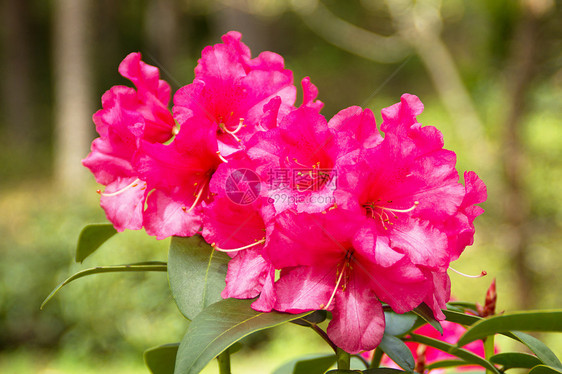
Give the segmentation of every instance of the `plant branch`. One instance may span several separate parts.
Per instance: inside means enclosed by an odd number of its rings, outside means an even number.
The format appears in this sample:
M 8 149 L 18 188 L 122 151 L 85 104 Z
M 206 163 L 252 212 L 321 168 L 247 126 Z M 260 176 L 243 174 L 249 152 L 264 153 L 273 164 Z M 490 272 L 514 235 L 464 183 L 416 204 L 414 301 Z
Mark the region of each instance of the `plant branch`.
M 336 351 L 337 364 L 337 368 L 340 370 L 350 370 L 350 358 L 351 358 L 350 354 L 338 347 Z
M 229 349 L 228 349 L 217 356 L 217 357 L 219 369 L 219 373 L 222 374 L 231 374 L 230 359 L 230 354 Z

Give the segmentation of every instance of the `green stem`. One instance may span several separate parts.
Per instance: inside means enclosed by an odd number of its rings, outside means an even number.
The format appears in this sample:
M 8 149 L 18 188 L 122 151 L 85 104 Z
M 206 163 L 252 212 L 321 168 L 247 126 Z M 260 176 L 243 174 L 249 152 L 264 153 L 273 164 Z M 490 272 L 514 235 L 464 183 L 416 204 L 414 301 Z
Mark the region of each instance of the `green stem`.
M 222 374 L 231 374 L 230 361 L 230 356 L 229 349 L 228 349 L 217 356 L 217 357 L 219 368 L 219 373 Z
M 384 352 L 378 347 L 377 347 L 374 352 L 373 355 L 369 368 L 378 368 L 380 365 L 381 360 Z
M 491 356 L 493 356 L 495 352 L 494 351 L 494 339 L 495 335 L 490 335 L 484 339 L 484 351 L 486 360 L 489 361 Z M 486 374 L 493 374 L 490 370 L 486 369 Z
M 334 344 L 323 330 L 315 324 L 311 324 L 310 327 L 320 336 L 327 342 L 337 355 L 337 346 Z
M 351 358 L 350 354 L 338 347 L 336 352 L 337 364 L 337 368 L 340 370 L 350 370 L 350 358 Z

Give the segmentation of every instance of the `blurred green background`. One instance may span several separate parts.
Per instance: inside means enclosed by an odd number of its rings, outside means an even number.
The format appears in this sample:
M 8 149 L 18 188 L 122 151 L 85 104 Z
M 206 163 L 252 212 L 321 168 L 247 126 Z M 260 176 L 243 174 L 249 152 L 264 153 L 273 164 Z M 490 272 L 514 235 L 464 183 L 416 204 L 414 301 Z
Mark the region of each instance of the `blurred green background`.
M 470 279 L 451 273 L 455 298 L 482 302 L 491 278 L 497 278 L 500 310 L 555 308 L 562 306 L 561 284 L 562 204 L 562 4 L 552 0 L 186 0 L 1 0 L 0 81 L 0 367 L 2 373 L 91 373 L 98 372 L 143 373 L 142 351 L 153 346 L 181 340 L 186 324 L 174 306 L 164 273 L 95 275 L 67 286 L 42 312 L 38 307 L 51 290 L 71 273 L 91 266 L 166 259 L 168 241 L 156 241 L 142 232 L 126 232 L 114 237 L 82 265 L 73 262 L 76 239 L 84 224 L 104 221 L 93 177 L 80 164 L 96 134 L 90 117 L 100 106 L 101 95 L 114 84 L 130 84 L 117 74 L 118 63 L 131 51 L 141 51 L 145 61 L 161 68 L 163 78 L 170 82 L 174 90 L 192 81 L 194 68 L 203 46 L 220 42 L 220 35 L 229 30 L 239 30 L 255 56 L 264 49 L 282 53 L 297 82 L 307 75 L 318 86 L 327 118 L 350 104 L 372 108 L 380 124 L 380 109 L 397 102 L 404 91 L 418 95 L 426 106 L 419 122 L 436 126 L 444 133 L 446 148 L 457 151 L 459 170 L 475 170 L 488 185 L 489 195 L 485 214 L 477 219 L 477 240 L 453 266 L 460 271 L 473 274 L 488 271 L 487 278 Z M 297 354 L 327 351 L 318 340 L 293 324 L 249 339 L 246 347 L 234 357 L 234 371 L 264 373 Z M 560 338 L 546 336 L 556 353 L 562 354 Z

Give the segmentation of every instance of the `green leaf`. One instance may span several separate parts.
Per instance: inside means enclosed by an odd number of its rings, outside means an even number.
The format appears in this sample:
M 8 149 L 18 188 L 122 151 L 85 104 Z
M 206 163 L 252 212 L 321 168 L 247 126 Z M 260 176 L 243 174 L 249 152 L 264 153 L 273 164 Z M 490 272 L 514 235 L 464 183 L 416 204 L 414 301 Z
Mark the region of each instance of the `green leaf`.
M 528 311 L 499 315 L 484 319 L 472 325 L 458 341 L 458 346 L 463 346 L 475 340 L 480 339 L 493 334 L 507 332 L 515 330 L 520 331 L 533 331 L 556 332 L 562 332 L 562 310 L 554 310 L 550 311 Z
M 367 374 L 393 374 L 408 373 L 406 372 L 398 369 L 388 368 L 373 368 L 366 370 L 362 371 L 362 373 Z
M 538 365 L 534 367 L 529 371 L 529 374 L 561 374 L 562 372 L 559 368 L 556 368 L 545 365 Z
M 314 359 L 300 361 L 296 363 L 295 367 L 292 373 L 295 374 L 322 374 L 331 367 L 336 362 L 336 358 L 334 354 Z
M 163 345 L 149 349 L 144 352 L 144 360 L 146 365 L 153 374 L 173 374 L 174 372 L 176 356 L 179 347 L 179 343 L 169 344 Z
M 308 355 L 297 358 L 286 362 L 277 368 L 272 374 L 291 374 L 295 373 L 295 369 L 298 362 L 312 362 L 316 360 L 320 360 L 319 364 L 321 367 L 325 359 L 327 366 L 327 361 L 331 361 L 331 364 L 323 369 L 320 373 L 324 373 L 328 369 L 336 362 L 336 358 L 334 354 L 324 355 L 326 354 L 315 354 L 311 355 Z M 316 372 L 312 369 L 311 374 Z
M 110 238 L 117 233 L 112 224 L 90 224 L 83 228 L 79 236 L 76 252 L 76 262 L 82 262 L 90 255 L 94 252 L 104 243 Z
M 327 316 L 327 311 L 325 310 L 316 310 L 301 319 L 297 319 L 290 322 L 292 323 L 303 326 L 308 327 L 312 324 L 318 324 L 326 320 Z
M 187 238 L 181 237 L 172 237 L 168 261 L 168 274 L 171 291 L 179 310 L 187 319 L 192 320 L 206 307 L 222 299 L 221 293 L 224 288 L 228 262 L 230 258 L 227 254 L 214 250 L 200 235 Z
M 417 307 L 412 311 L 419 316 L 427 322 L 443 335 L 443 331 L 442 327 L 439 322 L 435 318 L 433 312 L 427 304 L 423 303 Z
M 402 368 L 408 371 L 413 371 L 415 367 L 415 362 L 412 354 L 410 350 L 403 341 L 396 337 L 385 333 L 379 346 L 392 360 Z
M 476 304 L 474 303 L 462 301 L 449 301 L 447 304 L 447 306 L 452 306 L 457 308 L 466 309 L 474 311 L 476 311 Z
M 482 318 L 480 317 L 466 314 L 450 310 L 442 310 L 446 317 L 446 320 L 452 322 L 467 326 L 473 325 L 475 323 L 481 320 Z
M 439 340 L 420 335 L 415 334 L 411 334 L 409 340 L 424 344 L 438 349 L 442 351 L 450 354 L 460 358 L 466 361 L 483 367 L 497 374 L 499 373 L 495 366 L 483 358 L 469 351 Z
M 532 336 L 518 331 L 512 331 L 510 335 L 512 335 L 518 340 L 522 343 L 526 345 L 533 353 L 535 353 L 540 360 L 547 365 L 559 368 L 562 368 L 562 364 L 557 357 L 543 342 Z
M 353 370 L 347 370 L 337 369 L 335 370 L 331 370 L 325 373 L 328 374 L 354 374 L 361 373 L 361 371 Z
M 100 273 L 123 272 L 135 272 L 158 271 L 167 272 L 167 266 L 165 262 L 153 261 L 145 262 L 130 264 L 106 266 L 100 266 L 83 270 L 76 273 L 58 285 L 47 297 L 40 306 L 41 310 L 50 301 L 61 288 L 75 280 L 86 276 Z
M 426 367 L 429 371 L 434 369 L 441 368 L 446 368 L 453 367 L 470 365 L 470 364 L 463 360 L 441 360 L 443 361 L 438 361 L 431 364 Z
M 254 332 L 270 328 L 302 317 L 310 313 L 292 314 L 276 312 L 262 313 L 251 309 L 252 300 L 225 299 L 210 305 L 206 308 L 193 319 L 179 347 L 176 363 L 175 374 L 193 374 L 198 373 L 214 358 L 235 342 Z
M 504 353 L 500 353 L 493 356 L 489 359 L 492 363 L 502 365 L 504 371 L 508 369 L 515 368 L 531 368 L 542 363 L 539 358 L 533 355 L 525 353 L 515 352 L 506 352 Z
M 410 330 L 414 325 L 417 319 L 416 315 L 411 313 L 399 314 L 394 312 L 384 311 L 385 319 L 386 324 L 384 333 L 390 335 L 395 336 L 399 336 L 404 334 Z

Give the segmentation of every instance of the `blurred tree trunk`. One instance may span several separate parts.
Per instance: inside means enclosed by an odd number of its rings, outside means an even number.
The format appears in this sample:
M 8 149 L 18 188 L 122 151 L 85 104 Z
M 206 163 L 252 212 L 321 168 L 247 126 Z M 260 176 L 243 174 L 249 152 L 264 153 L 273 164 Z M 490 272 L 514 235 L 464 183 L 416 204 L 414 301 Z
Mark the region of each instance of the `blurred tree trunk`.
M 6 142 L 12 144 L 18 144 L 17 148 L 24 152 L 30 149 L 34 141 L 33 122 L 33 113 L 36 106 L 33 99 L 33 81 L 30 37 L 29 6 L 28 2 L 19 0 L 3 0 L 1 6 L 1 19 L 3 26 L 2 31 L 3 59 L 2 64 L 3 68 L 2 77 L 2 124 L 7 127 L 6 133 L 7 137 Z
M 529 265 L 533 255 L 531 246 L 532 240 L 532 232 L 529 226 L 531 221 L 529 199 L 525 185 L 525 149 L 521 134 L 525 118 L 529 108 L 528 93 L 535 77 L 538 73 L 537 62 L 540 53 L 541 39 L 538 28 L 542 18 L 551 9 L 540 6 L 546 2 L 540 0 L 527 0 L 522 2 L 521 15 L 514 34 L 508 59 L 508 67 L 506 75 L 506 88 L 507 103 L 503 126 L 504 132 L 501 159 L 504 171 L 505 181 L 505 220 L 509 227 L 510 237 L 507 250 L 512 254 L 513 266 L 516 272 L 519 307 L 528 309 L 536 307 L 537 297 L 537 276 Z
M 88 153 L 92 123 L 91 119 L 92 113 L 92 65 L 88 50 L 91 45 L 90 37 L 91 5 L 90 0 L 54 0 L 54 10 L 53 61 L 54 69 L 55 111 L 54 168 L 55 181 L 59 187 L 67 191 L 79 191 L 86 179 L 86 171 L 79 161 Z
M 145 32 L 148 43 L 149 53 L 153 56 L 148 56 L 155 60 L 154 62 L 163 70 L 173 70 L 177 54 L 178 49 L 184 46 L 179 44 L 178 29 L 178 16 L 180 12 L 178 8 L 178 4 L 177 0 L 151 0 L 146 8 L 146 25 Z M 169 76 L 167 79 L 173 78 Z
M 243 37 L 242 41 L 249 46 L 253 53 L 252 57 L 257 56 L 260 52 L 270 49 L 268 26 L 266 22 L 255 15 L 235 7 L 236 1 L 222 1 L 228 5 L 216 3 L 219 9 L 212 13 L 212 25 L 215 35 L 220 36 L 229 31 L 234 30 L 241 32 Z

